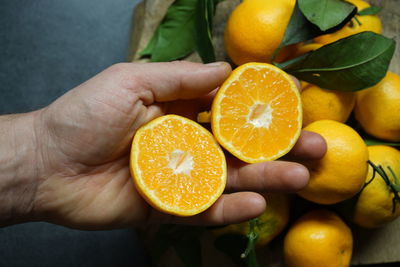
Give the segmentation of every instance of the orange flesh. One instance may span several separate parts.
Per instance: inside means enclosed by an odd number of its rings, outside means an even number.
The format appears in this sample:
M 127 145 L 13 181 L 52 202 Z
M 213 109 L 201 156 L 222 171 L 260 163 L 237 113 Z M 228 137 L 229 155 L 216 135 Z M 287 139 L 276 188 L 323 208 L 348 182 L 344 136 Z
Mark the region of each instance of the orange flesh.
M 137 159 L 137 170 L 133 167 L 135 175 L 135 181 L 139 190 L 150 203 L 157 208 L 169 213 L 184 216 L 196 214 L 208 208 L 222 193 L 225 187 L 226 175 L 226 165 L 223 152 L 208 131 L 188 120 L 174 115 L 169 115 L 167 119 L 153 126 L 144 129 L 135 136 L 136 147 L 137 153 L 132 150 L 133 159 Z
M 226 86 L 221 88 L 223 96 L 220 100 L 216 116 L 216 127 L 213 127 L 214 133 L 217 131 L 216 137 L 220 136 L 223 145 L 225 141 L 231 145 L 230 151 L 235 150 L 240 153 L 245 157 L 255 159 L 269 160 L 274 157 L 289 146 L 294 144 L 293 139 L 298 136 L 301 125 L 301 110 L 299 109 L 300 99 L 296 88 L 293 89 L 294 84 L 289 80 L 280 72 L 266 68 L 259 68 L 257 69 L 249 67 L 242 72 L 235 80 Z

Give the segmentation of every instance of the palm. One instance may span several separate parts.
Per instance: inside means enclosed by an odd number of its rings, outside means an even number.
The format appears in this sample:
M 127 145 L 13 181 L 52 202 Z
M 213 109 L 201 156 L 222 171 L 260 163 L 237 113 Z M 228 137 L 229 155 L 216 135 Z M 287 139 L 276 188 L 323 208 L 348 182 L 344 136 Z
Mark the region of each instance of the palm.
M 133 135 L 139 126 L 156 117 L 166 113 L 174 113 L 193 118 L 201 109 L 205 102 L 197 100 L 175 101 L 170 102 L 166 105 L 159 103 L 147 106 L 143 105 L 143 101 L 129 101 L 134 98 L 129 91 L 119 88 L 111 90 L 101 90 L 92 93 L 90 98 L 81 96 L 86 91 L 72 92 L 63 97 L 73 99 L 74 106 L 64 107 L 64 101 L 58 101 L 49 107 L 49 119 L 56 148 L 51 155 L 58 155 L 52 159 L 55 174 L 51 179 L 52 184 L 57 183 L 57 187 L 52 187 L 52 195 L 56 196 L 63 201 L 62 206 L 67 207 L 65 210 L 58 208 L 59 215 L 67 225 L 85 227 L 92 225 L 100 225 L 101 228 L 114 226 L 117 221 L 121 226 L 133 221 L 144 221 L 149 215 L 149 206 L 143 201 L 134 188 L 129 170 L 129 151 Z M 88 113 L 71 112 L 72 117 L 65 118 L 66 108 L 71 109 L 81 110 L 81 105 L 87 107 Z M 119 90 L 122 94 L 115 98 L 115 90 Z M 74 122 L 73 128 L 68 125 L 69 120 Z M 72 147 L 70 140 L 75 140 Z M 81 100 L 77 102 L 78 95 Z M 68 166 L 67 170 L 62 168 Z M 71 176 L 75 177 L 66 179 Z

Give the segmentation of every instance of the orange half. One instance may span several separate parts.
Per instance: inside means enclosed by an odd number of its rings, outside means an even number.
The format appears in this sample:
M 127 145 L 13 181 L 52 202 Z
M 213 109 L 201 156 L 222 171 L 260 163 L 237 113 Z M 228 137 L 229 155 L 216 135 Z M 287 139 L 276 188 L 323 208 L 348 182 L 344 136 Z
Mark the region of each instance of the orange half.
M 238 158 L 248 163 L 253 163 L 274 160 L 286 154 L 294 145 L 300 135 L 302 120 L 301 98 L 298 89 L 293 80 L 288 74 L 273 65 L 262 63 L 247 63 L 234 70 L 230 76 L 219 89 L 213 101 L 211 120 L 213 134 L 220 144 L 232 154 Z
M 181 116 L 173 115 L 165 115 L 150 122 L 139 129 L 134 137 L 131 150 L 130 167 L 134 182 L 138 191 L 151 206 L 163 212 L 180 216 L 189 216 L 197 214 L 209 208 L 219 197 L 223 192 L 226 184 L 227 168 L 224 153 L 210 132 L 197 123 Z

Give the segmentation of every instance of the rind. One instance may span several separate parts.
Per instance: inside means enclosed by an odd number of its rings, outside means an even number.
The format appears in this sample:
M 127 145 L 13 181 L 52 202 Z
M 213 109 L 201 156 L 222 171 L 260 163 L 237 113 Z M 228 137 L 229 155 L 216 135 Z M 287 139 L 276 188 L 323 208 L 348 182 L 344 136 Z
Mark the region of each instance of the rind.
M 182 121 L 184 123 L 189 123 L 196 127 L 215 142 L 217 149 L 221 154 L 221 158 L 225 159 L 225 156 L 222 150 L 212 134 L 206 129 L 197 123 L 187 118 L 172 114 L 168 115 L 162 116 L 151 121 L 140 128 L 136 133 L 132 142 L 130 162 L 130 171 L 137 190 L 142 197 L 154 208 L 162 212 L 178 216 L 192 216 L 204 211 L 214 204 L 222 194 L 226 186 L 227 174 L 227 168 L 226 161 L 224 161 L 222 166 L 223 172 L 221 179 L 223 180 L 220 189 L 209 201 L 209 202 L 201 207 L 190 210 L 183 210 L 166 205 L 159 200 L 152 194 L 148 190 L 141 179 L 140 169 L 137 165 L 137 163 L 139 152 L 139 143 L 138 141 L 144 132 L 160 124 L 167 119 L 173 119 Z
M 211 124 L 213 133 L 218 142 L 222 146 L 232 154 L 236 157 L 245 162 L 250 163 L 257 163 L 267 161 L 271 161 L 279 158 L 288 153 L 292 148 L 294 146 L 300 135 L 302 126 L 302 116 L 301 97 L 298 89 L 295 83 L 291 77 L 285 72 L 278 68 L 270 64 L 264 63 L 255 63 L 254 62 L 250 63 L 244 64 L 234 70 L 230 76 L 223 84 L 218 91 L 216 95 L 212 104 L 211 115 Z M 247 68 L 260 69 L 265 68 L 281 73 L 285 77 L 291 85 L 291 87 L 298 100 L 298 130 L 292 141 L 287 148 L 280 151 L 273 157 L 261 157 L 256 159 L 247 157 L 245 156 L 239 151 L 232 146 L 229 141 L 228 141 L 221 136 L 218 125 L 218 115 L 220 115 L 220 104 L 223 98 L 224 98 L 224 94 L 230 84 L 237 80 L 237 76 L 238 78 Z

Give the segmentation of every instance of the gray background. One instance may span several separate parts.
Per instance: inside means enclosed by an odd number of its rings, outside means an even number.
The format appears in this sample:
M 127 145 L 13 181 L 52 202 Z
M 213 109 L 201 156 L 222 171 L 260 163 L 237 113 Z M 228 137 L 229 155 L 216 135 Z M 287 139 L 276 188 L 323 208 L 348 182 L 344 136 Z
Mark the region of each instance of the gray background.
M 62 94 L 114 63 L 126 61 L 128 50 L 133 9 L 139 0 L 0 0 L 0 114 L 26 112 L 46 106 Z M 149 261 L 134 231 L 130 229 L 109 231 L 79 231 L 44 223 L 30 223 L 0 228 L 0 266 L 150 266 Z

